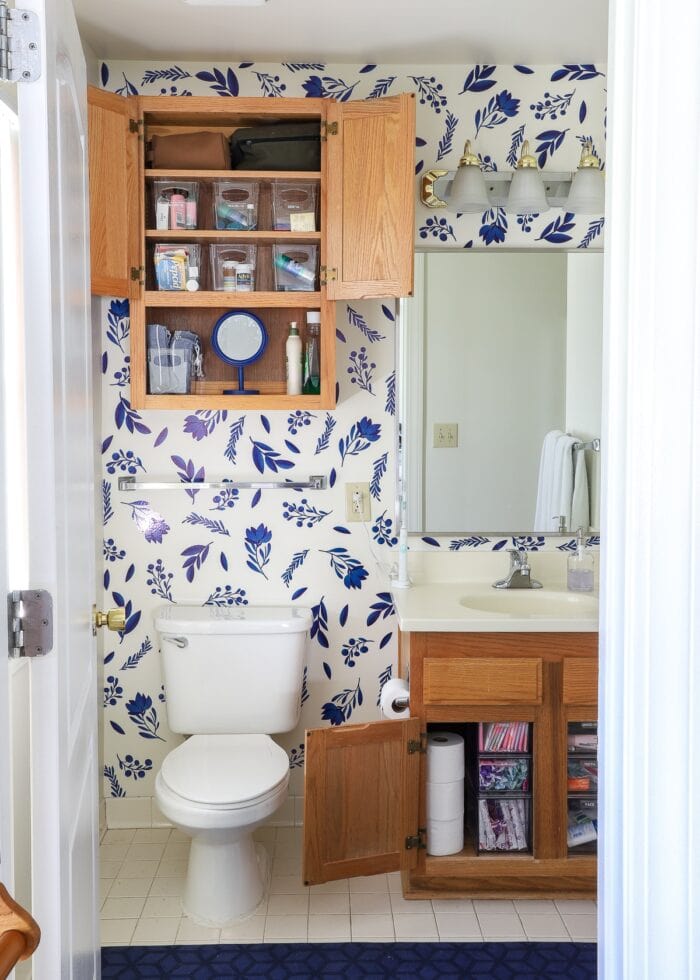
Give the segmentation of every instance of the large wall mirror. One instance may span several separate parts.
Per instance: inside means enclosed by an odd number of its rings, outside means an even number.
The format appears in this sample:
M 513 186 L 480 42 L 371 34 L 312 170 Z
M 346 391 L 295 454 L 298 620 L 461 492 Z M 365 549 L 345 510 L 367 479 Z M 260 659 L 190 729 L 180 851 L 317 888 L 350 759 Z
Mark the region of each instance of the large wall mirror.
M 543 443 L 547 433 L 558 429 L 585 443 L 600 437 L 603 285 L 603 254 L 590 252 L 424 252 L 416 254 L 415 296 L 402 302 L 399 353 L 401 431 L 409 532 L 541 534 L 535 520 Z M 589 448 L 582 451 L 587 474 L 591 531 L 599 527 L 600 454 Z

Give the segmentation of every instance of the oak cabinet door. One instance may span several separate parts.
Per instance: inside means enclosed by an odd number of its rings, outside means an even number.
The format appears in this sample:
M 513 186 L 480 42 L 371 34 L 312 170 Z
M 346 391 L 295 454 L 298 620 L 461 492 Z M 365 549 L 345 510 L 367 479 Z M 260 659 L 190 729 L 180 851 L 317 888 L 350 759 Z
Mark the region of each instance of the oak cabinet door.
M 328 176 L 326 265 L 331 270 L 327 285 L 328 299 L 341 299 L 407 296 L 413 289 L 415 97 L 411 93 L 382 99 L 328 104 L 327 169 Z
M 131 268 L 139 264 L 139 228 L 140 198 L 138 178 L 138 134 L 130 129 L 130 120 L 137 120 L 137 100 L 132 97 L 124 98 L 91 86 L 88 90 L 88 118 L 91 284 L 91 294 L 124 297 L 138 296 L 139 282 L 131 278 Z
M 350 877 L 379 874 L 414 867 L 418 850 L 406 847 L 406 838 L 418 834 L 418 784 L 419 752 L 410 752 L 408 743 L 419 739 L 419 718 L 331 728 L 312 729 L 306 732 L 304 840 L 303 878 L 307 885 Z

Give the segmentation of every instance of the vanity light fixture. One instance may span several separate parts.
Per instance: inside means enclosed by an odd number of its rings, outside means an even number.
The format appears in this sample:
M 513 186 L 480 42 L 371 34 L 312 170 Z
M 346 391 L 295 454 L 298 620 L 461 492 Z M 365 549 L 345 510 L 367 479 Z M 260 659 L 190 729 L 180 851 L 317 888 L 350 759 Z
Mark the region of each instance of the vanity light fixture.
M 523 140 L 520 157 L 513 174 L 509 189 L 506 209 L 509 213 L 527 215 L 540 214 L 549 210 L 550 206 L 547 201 L 544 184 L 538 168 L 536 159 L 529 151 L 529 140 Z
M 490 208 L 503 207 L 510 213 L 529 215 L 544 213 L 554 206 L 575 214 L 604 214 L 604 180 L 599 161 L 589 140 L 584 144 L 578 169 L 574 173 L 541 171 L 534 156 L 529 153 L 529 143 L 525 139 L 515 171 L 481 171 L 478 157 L 471 152 L 471 144 L 467 141 L 457 172 L 432 168 L 422 173 L 419 192 L 421 203 L 430 208 L 449 207 L 458 213 L 480 213 Z
M 605 192 L 604 177 L 600 169 L 600 161 L 594 153 L 591 141 L 586 141 L 583 146 L 579 166 L 573 178 L 566 205 L 567 210 L 575 214 L 602 214 L 605 206 Z
M 478 157 L 471 152 L 471 141 L 467 140 L 464 146 L 464 150 L 450 190 L 449 198 L 452 208 L 459 213 L 482 213 L 491 206 L 489 200 L 486 185 Z

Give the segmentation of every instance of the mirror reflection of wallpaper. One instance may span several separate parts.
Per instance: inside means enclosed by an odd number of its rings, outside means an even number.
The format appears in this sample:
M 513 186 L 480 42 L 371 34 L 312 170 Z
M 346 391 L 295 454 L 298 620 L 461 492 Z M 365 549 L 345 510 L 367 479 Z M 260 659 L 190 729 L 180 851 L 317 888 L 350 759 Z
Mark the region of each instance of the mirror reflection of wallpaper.
M 164 756 L 180 739 L 168 730 L 160 664 L 152 624 L 153 608 L 164 602 L 295 602 L 314 609 L 314 633 L 309 645 L 307 678 L 300 727 L 280 740 L 290 755 L 292 797 L 303 795 L 303 728 L 376 720 L 379 689 L 396 667 L 397 627 L 392 603 L 373 556 L 389 557 L 396 537 L 394 471 L 395 406 L 393 301 L 337 303 L 338 406 L 333 412 L 142 412 L 135 416 L 129 404 L 129 303 L 116 299 L 101 301 L 102 406 L 105 606 L 129 606 L 129 630 L 122 637 L 104 637 L 104 792 L 115 811 L 139 798 L 147 808 L 156 772 Z M 465 137 L 473 138 L 486 166 L 508 167 L 507 155 L 524 133 L 540 146 L 549 167 L 562 171 L 577 166 L 581 137 L 590 134 L 603 157 L 606 69 L 569 66 L 458 66 L 141 62 L 109 62 L 99 65 L 102 87 L 121 94 L 230 97 L 234 96 L 372 98 L 403 91 L 415 91 L 417 120 L 416 171 L 435 164 L 456 167 Z M 472 244 L 473 249 L 597 247 L 602 239 L 591 218 L 563 221 L 559 210 L 522 226 L 508 215 L 463 216 L 416 207 L 416 243 L 451 248 Z M 118 493 L 117 479 L 126 473 L 188 482 L 201 470 L 209 477 L 249 479 L 260 475 L 255 459 L 264 466 L 262 444 L 294 465 L 285 475 L 334 474 L 334 486 L 320 493 L 249 492 L 144 494 L 145 504 Z M 344 485 L 347 480 L 371 483 L 372 522 L 366 526 L 345 523 Z M 569 546 L 570 541 L 542 541 L 531 547 Z M 442 543 L 416 541 L 411 547 L 436 548 Z M 479 547 L 504 546 L 483 537 Z M 547 91 L 558 96 L 549 108 Z

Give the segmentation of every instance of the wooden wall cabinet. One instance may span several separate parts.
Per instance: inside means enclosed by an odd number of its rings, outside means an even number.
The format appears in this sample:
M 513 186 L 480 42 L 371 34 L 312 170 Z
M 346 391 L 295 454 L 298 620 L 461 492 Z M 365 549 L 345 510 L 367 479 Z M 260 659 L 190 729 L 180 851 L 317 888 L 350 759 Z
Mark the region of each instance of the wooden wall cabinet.
M 401 633 L 400 674 L 410 678 L 410 719 L 307 731 L 303 878 L 308 885 L 344 877 L 401 870 L 406 897 L 594 898 L 596 889 L 596 848 L 569 849 L 567 839 L 568 807 L 567 738 L 570 723 L 597 721 L 597 633 L 436 633 Z M 532 725 L 532 787 L 531 850 L 527 853 L 478 853 L 472 827 L 460 853 L 442 857 L 428 855 L 424 846 L 426 765 L 425 744 L 430 728 L 464 729 L 472 723 L 522 720 Z
M 337 103 L 327 99 L 186 97 L 122 97 L 91 87 L 88 91 L 92 286 L 93 295 L 129 296 L 131 309 L 131 403 L 134 408 L 220 409 L 331 408 L 335 406 L 335 300 L 410 295 L 413 279 L 415 98 L 412 93 L 366 102 Z M 214 130 L 228 137 L 239 127 L 291 121 L 317 122 L 321 136 L 321 169 L 317 172 L 262 171 L 152 170 L 146 166 L 146 148 L 152 135 Z M 198 180 L 201 189 L 199 215 L 210 212 L 213 180 L 259 179 L 261 185 L 258 231 L 214 230 L 213 223 L 198 221 L 197 230 L 157 231 L 153 215 L 153 180 Z M 157 291 L 152 268 L 155 242 L 212 243 L 257 245 L 256 291 L 249 293 L 214 292 L 204 256 L 203 288 L 194 293 Z M 197 332 L 204 341 L 206 381 L 196 382 L 193 394 L 149 395 L 146 366 L 146 325 L 150 321 Z M 263 357 L 246 369 L 246 384 L 261 390 L 258 396 L 223 395 L 223 389 L 234 387 L 233 369 L 216 357 L 208 343 L 215 320 L 230 308 L 251 310 L 264 321 L 270 339 Z M 286 394 L 284 349 L 290 320 L 297 320 L 303 337 L 306 310 L 321 311 L 321 394 L 292 396 Z M 315 233 L 271 230 L 271 189 L 277 180 L 313 181 L 318 188 L 320 220 Z M 272 245 L 316 244 L 320 257 L 317 291 L 274 292 Z

